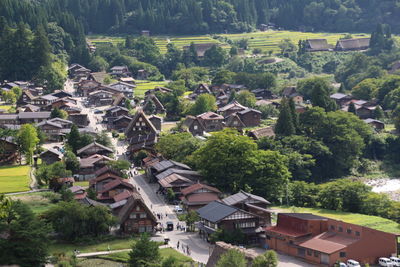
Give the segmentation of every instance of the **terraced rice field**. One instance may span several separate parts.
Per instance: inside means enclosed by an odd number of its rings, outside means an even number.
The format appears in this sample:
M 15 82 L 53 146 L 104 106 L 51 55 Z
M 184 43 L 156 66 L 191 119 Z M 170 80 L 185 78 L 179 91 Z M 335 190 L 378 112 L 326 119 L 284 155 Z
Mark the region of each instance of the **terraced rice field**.
M 137 80 L 136 82 L 136 86 L 137 86 L 134 90 L 135 97 L 136 96 L 143 97 L 145 94 L 145 92 L 158 86 L 162 87 L 166 85 L 168 83 L 163 81 L 158 81 L 152 82 L 154 81 Z
M 338 40 L 346 35 L 346 33 L 314 33 L 304 32 L 282 31 L 267 31 L 265 32 L 258 32 L 238 34 L 222 34 L 220 35 L 228 38 L 232 40 L 248 39 L 250 49 L 260 48 L 263 51 L 269 51 L 278 52 L 279 50 L 278 44 L 285 39 L 291 39 L 296 45 L 299 40 L 312 39 L 327 39 L 329 44 L 335 45 Z M 365 34 L 352 34 L 353 38 L 369 37 L 369 35 Z
M 284 39 L 291 39 L 296 45 L 300 39 L 317 39 L 322 38 L 327 40 L 329 44 L 335 45 L 338 40 L 346 35 L 346 33 L 314 33 L 290 31 L 267 31 L 265 32 L 258 32 L 234 34 L 219 34 L 219 35 L 235 41 L 235 40 L 239 40 L 244 38 L 249 40 L 249 45 L 250 49 L 260 48 L 263 51 L 269 51 L 278 52 L 279 50 L 278 44 Z M 218 40 L 214 39 L 209 35 L 198 35 L 196 36 L 153 36 L 157 45 L 162 53 L 165 53 L 167 49 L 166 47 L 169 42 L 174 43 L 177 47 L 182 48 L 183 46 L 190 45 L 191 42 L 198 43 L 220 43 L 224 48 L 229 48 L 229 44 L 222 43 Z M 125 38 L 121 37 L 93 36 L 89 36 L 88 39 L 95 44 L 110 43 L 114 44 L 123 43 Z M 359 33 L 361 34 L 352 34 L 353 38 L 370 37 L 367 34 Z
M 229 46 L 220 42 L 220 41 L 214 39 L 207 35 L 200 36 L 180 36 L 182 37 L 177 36 L 173 37 L 163 36 L 155 36 L 153 37 L 162 54 L 167 52 L 167 44 L 171 42 L 181 49 L 185 46 L 189 46 L 192 42 L 197 44 L 204 43 L 215 43 L 220 44 L 227 49 Z M 125 41 L 125 37 L 118 37 L 96 36 L 89 36 L 88 39 L 94 44 L 98 45 L 110 43 L 116 45 Z

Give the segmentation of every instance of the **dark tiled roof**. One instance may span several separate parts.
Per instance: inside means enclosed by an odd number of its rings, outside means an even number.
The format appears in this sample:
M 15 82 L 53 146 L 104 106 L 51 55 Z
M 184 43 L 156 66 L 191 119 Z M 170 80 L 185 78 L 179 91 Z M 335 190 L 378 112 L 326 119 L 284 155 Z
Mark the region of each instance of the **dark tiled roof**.
M 186 195 L 194 192 L 198 190 L 203 188 L 216 193 L 221 193 L 217 188 L 209 186 L 204 184 L 198 183 L 195 184 L 187 188 L 181 190 L 181 193 L 184 195 Z
M 259 196 L 248 193 L 241 190 L 241 191 L 233 195 L 227 197 L 222 200 L 225 204 L 230 205 L 234 205 L 241 202 L 246 203 L 250 200 L 254 200 L 265 204 L 271 204 L 270 202 L 263 198 Z
M 215 223 L 220 221 L 226 217 L 234 213 L 240 209 L 238 209 L 217 201 L 212 201 L 214 202 L 211 202 L 205 206 L 197 210 L 197 212 L 201 218 L 202 218 L 208 221 Z
M 90 144 L 78 150 L 77 149 L 77 154 L 80 154 L 85 151 L 93 147 L 97 147 L 103 150 L 105 150 L 111 153 L 113 153 L 113 150 L 112 149 L 100 144 L 96 142 L 94 142 Z

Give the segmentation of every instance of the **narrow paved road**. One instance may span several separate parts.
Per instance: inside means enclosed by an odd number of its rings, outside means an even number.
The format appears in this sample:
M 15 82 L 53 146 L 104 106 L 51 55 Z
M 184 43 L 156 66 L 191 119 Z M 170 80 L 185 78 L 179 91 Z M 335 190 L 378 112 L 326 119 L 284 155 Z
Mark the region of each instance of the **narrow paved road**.
M 143 175 L 135 176 L 130 179 L 133 185 L 137 187 L 147 206 L 156 214 L 162 214 L 162 219 L 160 221 L 165 228 L 167 220 L 174 223 L 174 231 L 167 231 L 153 238 L 154 240 L 163 241 L 164 237 L 169 238 L 171 247 L 187 255 L 187 246 L 189 246 L 190 257 L 199 262 L 206 263 L 209 257 L 209 254 L 212 250 L 212 246 L 199 238 L 198 233 L 190 233 L 177 230 L 177 224 L 184 225 L 186 223 L 179 221 L 176 215 L 173 211 L 173 206 L 167 205 L 160 195 L 156 194 L 157 186 L 156 184 L 148 184 Z M 176 247 L 179 240 L 179 248 Z

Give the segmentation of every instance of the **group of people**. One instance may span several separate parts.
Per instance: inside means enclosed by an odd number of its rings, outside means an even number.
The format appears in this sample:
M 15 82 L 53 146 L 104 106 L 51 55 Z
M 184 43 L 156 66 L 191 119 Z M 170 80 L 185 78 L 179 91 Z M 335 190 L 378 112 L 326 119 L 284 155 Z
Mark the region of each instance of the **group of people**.
M 177 249 L 178 251 L 180 246 L 181 247 L 182 251 L 188 255 L 190 256 L 191 252 L 189 246 L 184 244 L 180 244 L 180 241 L 178 241 L 177 244 Z

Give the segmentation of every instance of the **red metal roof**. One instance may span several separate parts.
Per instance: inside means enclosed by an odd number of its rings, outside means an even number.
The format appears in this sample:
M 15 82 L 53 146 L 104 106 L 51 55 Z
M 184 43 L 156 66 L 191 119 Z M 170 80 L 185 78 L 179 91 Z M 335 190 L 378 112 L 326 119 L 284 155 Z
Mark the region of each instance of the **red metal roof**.
M 200 189 L 204 188 L 209 190 L 213 192 L 220 193 L 221 193 L 217 188 L 209 186 L 204 184 L 198 183 L 196 183 L 186 188 L 181 190 L 181 193 L 184 195 L 186 195 L 194 192 Z
M 301 248 L 302 247 L 318 251 L 327 254 L 331 254 L 345 248 L 351 244 L 358 241 L 360 239 L 352 238 L 348 237 L 331 232 L 325 232 L 308 240 L 298 244 Z
M 115 202 L 118 202 L 124 199 L 126 199 L 130 197 L 131 195 L 132 197 L 132 193 L 130 191 L 126 190 L 125 190 L 119 194 L 114 196 L 113 198 Z
M 204 192 L 205 193 L 201 193 L 189 195 L 185 198 L 188 204 L 194 204 L 199 202 L 202 203 L 207 202 L 211 202 L 215 200 L 219 200 L 218 194 L 214 193 L 210 193 Z

